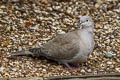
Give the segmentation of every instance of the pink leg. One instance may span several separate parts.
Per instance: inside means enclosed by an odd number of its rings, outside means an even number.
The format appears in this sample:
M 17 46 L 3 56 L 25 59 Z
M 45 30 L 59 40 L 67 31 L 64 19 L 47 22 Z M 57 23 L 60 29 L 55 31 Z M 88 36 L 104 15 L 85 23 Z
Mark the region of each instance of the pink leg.
M 71 70 L 73 70 L 71 66 L 67 63 L 63 63 Z
M 64 63 L 68 68 L 69 69 L 71 70 L 69 71 L 77 71 L 81 69 L 79 68 L 72 68 L 68 63 Z M 79 67 L 79 66 L 78 65 L 78 67 Z

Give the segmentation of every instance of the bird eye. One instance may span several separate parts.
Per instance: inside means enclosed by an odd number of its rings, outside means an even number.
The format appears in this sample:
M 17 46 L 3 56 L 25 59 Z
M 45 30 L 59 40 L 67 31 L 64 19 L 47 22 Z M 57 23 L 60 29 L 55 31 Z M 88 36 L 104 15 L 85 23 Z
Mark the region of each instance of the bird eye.
M 87 22 L 89 21 L 87 20 L 86 20 Z

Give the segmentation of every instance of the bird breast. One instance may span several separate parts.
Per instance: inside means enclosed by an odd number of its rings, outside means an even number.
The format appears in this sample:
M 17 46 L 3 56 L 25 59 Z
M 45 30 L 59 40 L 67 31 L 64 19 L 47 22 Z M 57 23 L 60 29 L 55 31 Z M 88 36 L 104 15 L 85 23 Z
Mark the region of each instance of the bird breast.
M 91 53 L 94 47 L 94 44 L 93 33 L 89 33 L 88 31 L 85 31 L 80 34 L 81 40 L 83 44 L 84 50 L 85 48 L 86 53 Z

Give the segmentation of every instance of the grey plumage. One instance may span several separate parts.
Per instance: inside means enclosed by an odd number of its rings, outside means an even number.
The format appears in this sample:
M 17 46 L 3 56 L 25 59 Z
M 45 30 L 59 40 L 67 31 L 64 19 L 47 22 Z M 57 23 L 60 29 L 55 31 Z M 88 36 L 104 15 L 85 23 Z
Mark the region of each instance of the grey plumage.
M 81 28 L 82 29 L 78 30 L 66 33 L 67 34 L 62 34 L 55 36 L 57 37 L 50 41 L 49 41 L 45 44 L 39 48 L 34 48 L 24 51 L 17 52 L 14 54 L 11 55 L 25 55 L 34 54 L 38 56 L 43 56 L 49 59 L 51 59 L 63 64 L 64 64 L 69 68 L 71 67 L 67 64 L 69 63 L 74 64 L 78 64 L 84 62 L 86 62 L 89 55 L 90 54 L 92 53 L 94 46 L 94 38 L 93 33 L 94 23 L 91 17 L 89 16 L 83 16 L 80 18 L 80 22 L 78 24 Z

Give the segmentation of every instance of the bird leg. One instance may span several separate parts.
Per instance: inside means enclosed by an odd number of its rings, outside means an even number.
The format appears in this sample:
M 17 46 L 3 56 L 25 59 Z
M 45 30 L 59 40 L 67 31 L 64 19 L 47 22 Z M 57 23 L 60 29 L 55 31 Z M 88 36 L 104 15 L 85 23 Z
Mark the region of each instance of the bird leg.
M 76 66 L 78 67 L 71 67 L 68 63 L 64 63 L 70 71 L 76 71 L 80 70 L 79 65 Z
M 67 69 L 73 70 L 71 66 L 67 63 L 63 63 L 69 68 Z

